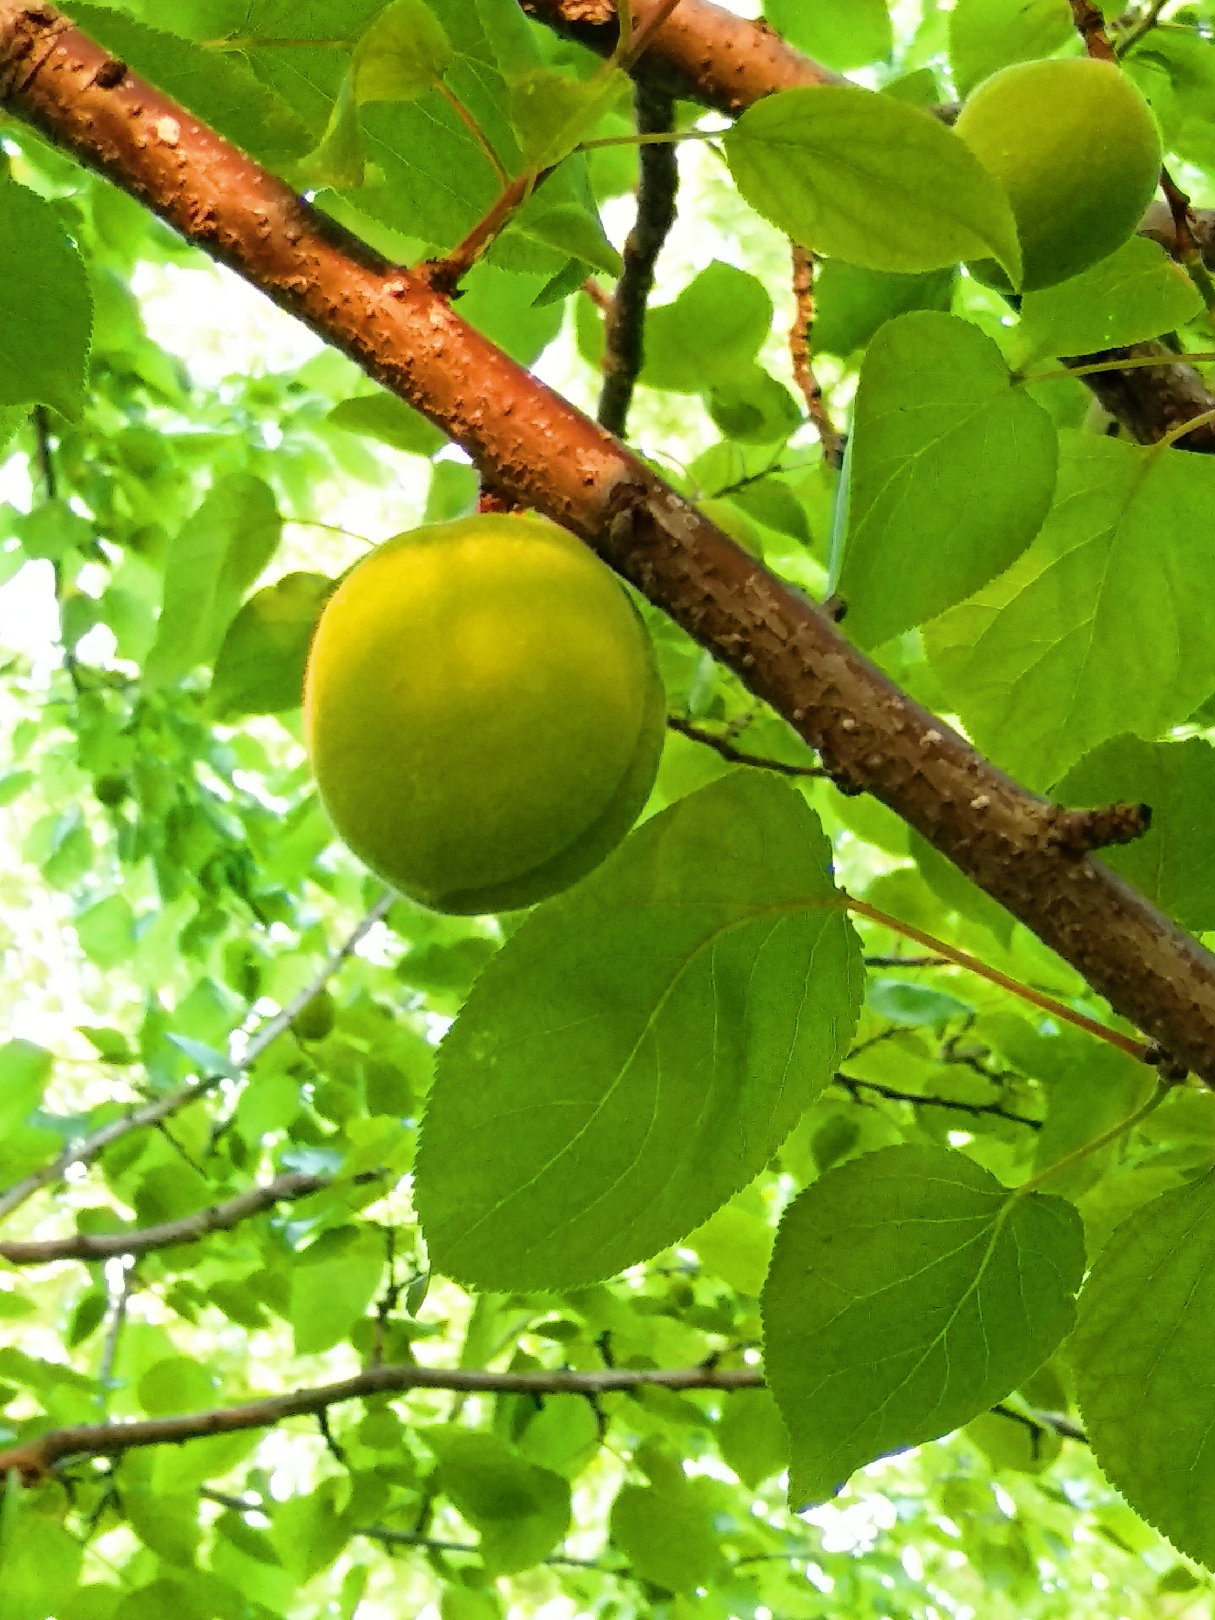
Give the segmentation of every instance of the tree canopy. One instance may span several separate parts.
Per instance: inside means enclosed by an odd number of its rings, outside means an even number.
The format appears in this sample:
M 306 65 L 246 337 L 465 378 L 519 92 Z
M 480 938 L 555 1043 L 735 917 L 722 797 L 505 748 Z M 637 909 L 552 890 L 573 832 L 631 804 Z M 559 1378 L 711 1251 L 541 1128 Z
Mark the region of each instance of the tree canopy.
M 0 1047 L 0 1599 L 4 1620 L 492 1620 L 499 1616 L 755 1620 L 1212 1614 L 1215 1243 L 1215 708 L 1210 515 L 1215 508 L 1215 45 L 1208 2 L 768 0 L 760 21 L 692 0 L 200 0 L 0 1 L 0 932 L 6 1036 Z M 639 824 L 591 874 L 530 910 L 442 915 L 387 889 L 337 839 L 315 792 L 299 704 L 309 648 L 325 603 L 371 547 L 419 524 L 526 511 L 557 522 L 616 569 L 654 644 L 667 707 L 662 763 Z M 1013 67 L 1041 102 L 993 156 L 971 97 Z M 1164 161 L 1146 212 L 1126 175 Z

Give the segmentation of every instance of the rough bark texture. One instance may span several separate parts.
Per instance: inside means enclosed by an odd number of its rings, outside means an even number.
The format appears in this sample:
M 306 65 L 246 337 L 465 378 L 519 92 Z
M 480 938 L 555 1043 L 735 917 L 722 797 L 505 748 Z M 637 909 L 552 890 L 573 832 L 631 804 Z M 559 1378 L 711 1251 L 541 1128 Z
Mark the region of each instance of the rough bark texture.
M 1061 954 L 1121 1013 L 1192 1069 L 1215 1082 L 1215 959 L 1097 860 L 1067 855 L 1054 836 L 1059 812 L 1009 779 L 893 684 L 848 643 L 816 605 L 763 569 L 604 431 L 471 330 L 424 282 L 338 235 L 288 190 L 165 97 L 127 73 L 118 81 L 110 57 L 50 9 L 0 0 L 0 103 L 126 188 L 208 253 L 233 267 L 449 433 L 494 483 L 578 534 L 786 717 L 845 786 L 874 793 Z
M 680 0 L 676 8 L 648 40 L 640 70 L 679 97 L 698 101 L 729 115 L 736 115 L 762 96 L 782 89 L 847 82 L 843 77 L 801 55 L 762 22 L 748 21 L 707 0 Z M 605 56 L 614 49 L 618 35 L 614 0 L 521 0 L 523 9 L 538 20 Z M 643 29 L 658 0 L 631 0 L 635 29 Z

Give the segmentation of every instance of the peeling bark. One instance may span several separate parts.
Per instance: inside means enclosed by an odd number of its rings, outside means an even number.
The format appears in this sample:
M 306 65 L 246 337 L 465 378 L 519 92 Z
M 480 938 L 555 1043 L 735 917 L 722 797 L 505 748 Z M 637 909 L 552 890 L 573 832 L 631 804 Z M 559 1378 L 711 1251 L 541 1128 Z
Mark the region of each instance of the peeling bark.
M 578 534 L 787 719 L 844 785 L 874 793 L 1074 966 L 1109 1003 L 1178 1060 L 1215 1083 L 1215 959 L 1100 862 L 1059 848 L 1056 809 L 1010 780 L 854 650 L 822 611 L 736 546 L 624 447 L 466 325 L 422 279 L 384 261 L 310 210 L 291 192 L 176 104 L 128 73 L 116 85 L 110 57 L 49 8 L 0 0 L 0 103 L 146 203 L 192 242 L 240 273 L 462 444 L 489 481 Z

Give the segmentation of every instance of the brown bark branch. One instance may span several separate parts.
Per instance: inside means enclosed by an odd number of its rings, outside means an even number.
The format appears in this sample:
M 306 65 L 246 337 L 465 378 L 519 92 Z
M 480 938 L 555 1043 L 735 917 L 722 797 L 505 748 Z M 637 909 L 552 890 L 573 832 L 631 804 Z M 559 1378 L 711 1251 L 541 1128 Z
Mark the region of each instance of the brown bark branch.
M 153 1250 L 195 1242 L 213 1233 L 227 1230 L 283 1201 L 299 1199 L 331 1185 L 333 1177 L 292 1172 L 282 1174 L 266 1185 L 255 1187 L 227 1201 L 160 1225 L 126 1232 L 98 1234 L 79 1234 L 57 1239 L 0 1242 L 0 1258 L 12 1265 L 27 1266 L 67 1259 L 93 1261 L 118 1256 L 139 1255 Z
M 580 537 L 790 722 L 838 780 L 875 794 L 1071 964 L 1115 1009 L 1197 1073 L 1215 1082 L 1215 958 L 1096 859 L 1069 859 L 1048 843 L 1054 807 L 1015 784 L 866 660 L 804 595 L 769 573 L 625 448 L 473 330 L 422 279 L 392 265 L 309 209 L 293 192 L 150 86 L 128 74 L 112 88 L 98 81 L 107 54 L 46 5 L 33 12 L 23 0 L 0 0 L 0 103 L 146 203 L 193 243 L 236 270 L 448 433 L 488 477 Z M 655 35 L 654 49 L 672 26 L 701 15 L 700 3 L 678 9 Z
M 1092 58 L 1113 62 L 1117 60 L 1115 49 L 1105 30 L 1104 18 L 1100 10 L 1088 0 L 1070 0 L 1073 22 L 1083 41 L 1088 54 Z
M 812 364 L 811 339 L 815 316 L 814 285 L 814 261 L 811 252 L 799 244 L 792 243 L 793 278 L 792 283 L 795 305 L 794 320 L 789 332 L 789 344 L 794 378 L 805 400 L 808 413 L 818 433 L 824 459 L 831 468 L 839 469 L 843 458 L 843 439 L 831 418 Z
M 638 150 L 639 172 L 636 219 L 623 248 L 623 268 L 607 313 L 604 331 L 603 380 L 597 414 L 601 426 L 622 438 L 636 382 L 644 361 L 644 331 L 647 303 L 654 284 L 656 262 L 677 215 L 678 161 L 674 143 L 642 144 Z M 669 133 L 674 129 L 675 101 L 670 95 L 640 80 L 633 91 L 638 134 Z
M 190 1082 L 108 1124 L 64 1149 L 55 1159 L 0 1194 L 0 1219 L 11 1213 L 41 1189 L 59 1180 L 71 1165 L 92 1163 L 105 1149 L 134 1130 L 154 1126 L 217 1089 L 225 1079 L 248 1071 L 314 996 L 328 983 L 332 976 L 386 912 L 395 896 L 389 893 L 367 912 L 343 944 L 332 953 L 314 979 L 284 1008 L 265 1023 L 251 1039 L 242 1059 L 230 1070 Z M 0 47 L 4 44 L 4 0 L 0 0 Z M 3 52 L 0 48 L 0 104 L 3 100 Z
M 400 1365 L 372 1367 L 349 1379 L 234 1406 L 142 1421 L 80 1425 L 57 1429 L 0 1453 L 0 1478 L 15 1470 L 27 1484 L 46 1477 L 57 1463 L 68 1457 L 114 1456 L 139 1447 L 181 1443 L 196 1438 L 275 1426 L 291 1417 L 325 1412 L 333 1405 L 366 1396 L 422 1389 L 454 1390 L 466 1393 L 584 1394 L 595 1395 L 650 1387 L 729 1390 L 762 1386 L 764 1379 L 760 1370 L 693 1367 L 674 1369 L 607 1369 L 596 1371 L 493 1372 Z
M 638 71 L 679 98 L 693 100 L 734 116 L 760 97 L 782 89 L 848 82 L 841 76 L 803 56 L 766 25 L 741 18 L 708 0 L 681 0 L 675 11 L 647 36 L 644 60 Z M 521 0 L 522 8 L 538 20 L 607 57 L 615 48 L 618 32 L 614 0 Z M 644 29 L 663 0 L 632 0 L 634 30 Z

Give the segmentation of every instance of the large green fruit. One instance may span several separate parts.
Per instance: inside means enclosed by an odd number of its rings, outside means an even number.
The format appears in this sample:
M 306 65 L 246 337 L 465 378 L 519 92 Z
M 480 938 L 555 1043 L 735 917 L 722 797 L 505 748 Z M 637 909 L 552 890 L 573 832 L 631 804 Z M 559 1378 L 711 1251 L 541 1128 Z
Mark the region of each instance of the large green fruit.
M 1153 114 L 1136 86 L 1113 63 L 1087 58 L 1020 63 L 1000 70 L 975 88 L 956 121 L 956 132 L 1007 191 L 1020 236 L 1024 263 L 1023 291 L 1034 291 L 1065 280 L 1113 253 L 1134 233 L 1157 187 L 1161 162 L 1160 137 Z M 993 259 L 969 266 L 982 280 L 1007 289 L 1009 284 Z
M 364 862 L 395 888 L 437 911 L 470 914 L 528 906 L 569 886 L 601 861 L 632 826 L 654 783 L 665 730 L 665 701 L 649 634 L 619 581 L 587 548 L 560 529 L 536 518 L 485 515 L 421 528 L 389 541 L 347 575 L 321 616 L 308 660 L 304 705 L 305 737 L 322 800 L 339 835 Z

